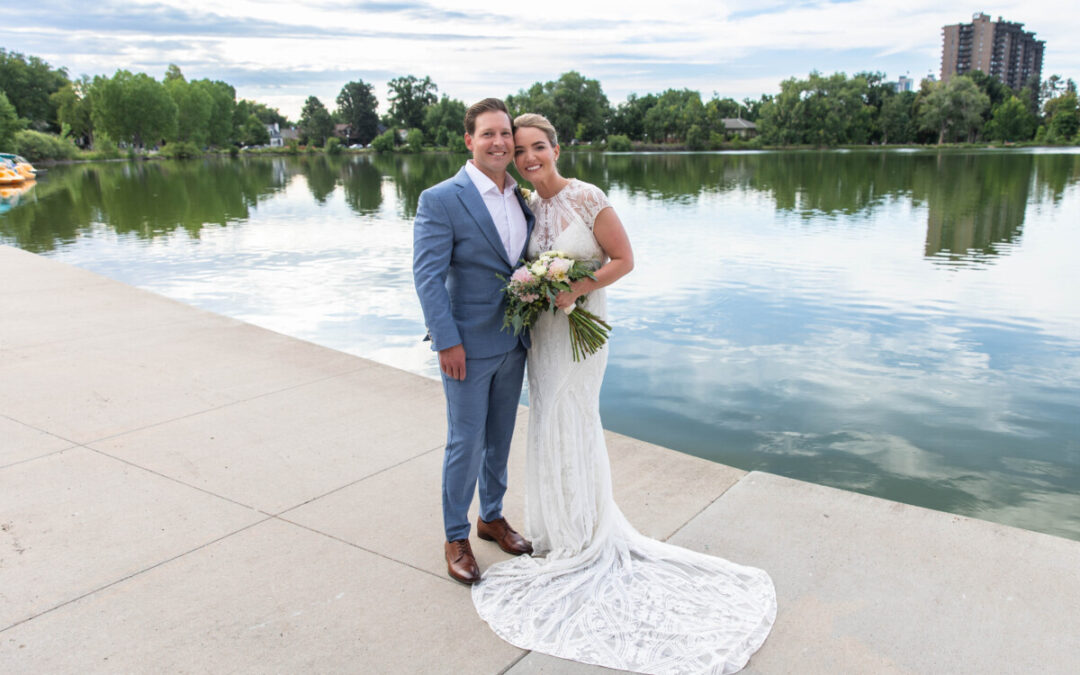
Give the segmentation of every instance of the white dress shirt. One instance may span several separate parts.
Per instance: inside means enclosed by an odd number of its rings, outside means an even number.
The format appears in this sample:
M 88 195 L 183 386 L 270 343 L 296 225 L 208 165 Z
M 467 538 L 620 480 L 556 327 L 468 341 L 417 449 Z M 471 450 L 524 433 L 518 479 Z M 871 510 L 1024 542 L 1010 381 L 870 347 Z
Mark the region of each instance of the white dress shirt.
M 526 219 L 514 191 L 517 185 L 513 177 L 507 173 L 503 189 L 500 193 L 497 185 L 469 160 L 465 166 L 468 175 L 480 193 L 498 232 L 507 255 L 515 268 L 523 253 L 527 231 Z

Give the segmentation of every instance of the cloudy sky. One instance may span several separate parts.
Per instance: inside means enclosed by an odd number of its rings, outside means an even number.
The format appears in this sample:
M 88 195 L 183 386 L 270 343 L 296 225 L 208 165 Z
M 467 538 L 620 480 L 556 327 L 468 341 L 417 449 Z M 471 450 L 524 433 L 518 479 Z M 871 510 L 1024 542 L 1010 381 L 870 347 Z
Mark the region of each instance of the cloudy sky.
M 296 120 L 306 96 L 315 95 L 331 108 L 343 84 L 356 78 L 375 85 L 385 113 L 386 81 L 402 75 L 430 76 L 441 92 L 468 102 L 490 95 L 504 96 L 572 69 L 599 81 L 612 103 L 619 103 L 631 92 L 643 94 L 672 87 L 698 89 L 706 99 L 715 93 L 740 99 L 777 91 L 781 79 L 818 72 L 884 71 L 891 80 L 906 73 L 917 80 L 939 69 L 942 25 L 969 21 L 975 10 L 1021 22 L 1047 44 L 1042 77 L 1057 73 L 1080 80 L 1080 20 L 1073 0 L 1025 0 L 981 6 L 944 0 L 829 0 L 735 2 L 600 0 L 590 2 L 558 0 L 526 3 L 431 0 L 258 0 L 16 0 L 0 7 L 0 48 L 45 58 L 52 66 L 68 68 L 70 76 L 112 74 L 119 68 L 146 72 L 161 79 L 168 64 L 177 63 L 189 79 L 221 79 L 235 86 L 239 97 L 265 102 Z

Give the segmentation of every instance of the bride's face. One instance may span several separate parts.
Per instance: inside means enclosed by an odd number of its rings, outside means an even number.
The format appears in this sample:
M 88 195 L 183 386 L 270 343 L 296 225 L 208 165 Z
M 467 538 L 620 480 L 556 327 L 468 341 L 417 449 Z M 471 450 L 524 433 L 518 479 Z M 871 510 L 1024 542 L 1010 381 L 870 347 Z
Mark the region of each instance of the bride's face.
M 540 129 L 532 127 L 521 127 L 515 131 L 515 146 L 514 157 L 515 165 L 522 177 L 535 185 L 538 180 L 543 181 L 556 173 L 556 161 L 559 155 L 559 146 L 552 146 L 546 134 Z

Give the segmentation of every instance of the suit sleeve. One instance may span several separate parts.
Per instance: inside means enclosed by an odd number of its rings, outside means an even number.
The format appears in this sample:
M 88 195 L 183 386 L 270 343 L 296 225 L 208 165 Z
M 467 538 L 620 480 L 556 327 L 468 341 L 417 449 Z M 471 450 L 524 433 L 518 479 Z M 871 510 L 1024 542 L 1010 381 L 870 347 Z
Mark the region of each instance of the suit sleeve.
M 446 210 L 439 198 L 428 191 L 421 193 L 414 223 L 414 249 L 413 266 L 414 282 L 434 350 L 439 351 L 463 343 L 452 314 L 449 294 L 446 285 L 446 281 L 452 256 L 454 241 L 453 229 Z

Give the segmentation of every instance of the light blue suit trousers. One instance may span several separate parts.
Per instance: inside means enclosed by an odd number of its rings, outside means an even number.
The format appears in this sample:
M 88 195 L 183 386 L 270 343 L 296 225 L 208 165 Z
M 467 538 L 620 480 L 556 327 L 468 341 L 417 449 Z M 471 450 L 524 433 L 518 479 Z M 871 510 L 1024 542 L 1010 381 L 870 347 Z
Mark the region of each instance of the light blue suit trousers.
M 507 484 L 507 461 L 522 385 L 528 334 L 517 336 L 501 329 L 506 303 L 501 288 L 519 261 L 510 259 L 480 194 L 463 167 L 457 175 L 421 193 L 414 225 L 414 279 L 433 350 L 442 350 L 462 343 L 466 353 L 466 378 L 461 382 L 442 376 L 447 402 L 448 433 L 443 468 L 443 517 L 447 542 L 469 537 L 468 511 L 479 482 L 480 515 L 486 522 L 500 517 Z M 535 220 L 519 193 L 518 197 L 530 235 Z

